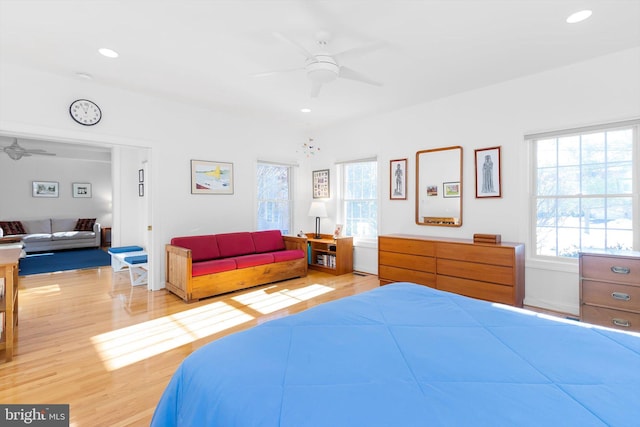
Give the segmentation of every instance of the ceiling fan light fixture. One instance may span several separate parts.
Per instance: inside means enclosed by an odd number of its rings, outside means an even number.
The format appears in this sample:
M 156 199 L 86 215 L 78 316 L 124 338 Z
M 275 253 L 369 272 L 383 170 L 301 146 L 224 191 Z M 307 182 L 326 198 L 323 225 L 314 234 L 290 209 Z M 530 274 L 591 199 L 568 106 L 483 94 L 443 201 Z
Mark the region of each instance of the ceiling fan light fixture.
M 307 76 L 314 82 L 323 84 L 334 80 L 338 77 L 339 71 L 339 67 L 333 58 L 328 55 L 315 55 L 315 61 L 307 63 L 306 69 L 307 71 Z

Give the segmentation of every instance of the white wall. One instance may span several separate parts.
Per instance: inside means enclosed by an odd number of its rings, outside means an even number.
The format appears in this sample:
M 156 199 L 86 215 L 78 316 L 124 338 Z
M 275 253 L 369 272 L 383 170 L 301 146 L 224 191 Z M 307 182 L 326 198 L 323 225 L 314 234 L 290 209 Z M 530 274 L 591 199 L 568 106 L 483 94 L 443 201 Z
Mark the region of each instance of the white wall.
M 315 158 L 314 169 L 330 167 L 337 160 L 362 157 L 370 153 L 377 153 L 379 164 L 381 205 L 379 226 L 381 234 L 398 233 L 469 238 L 475 233 L 501 233 L 503 241 L 526 242 L 528 257 L 533 243 L 529 242 L 528 147 L 522 135 L 538 131 L 570 128 L 626 119 L 640 116 L 640 49 L 632 49 L 571 66 L 511 81 L 344 125 L 314 135 L 317 143 L 322 147 L 323 157 Z M 460 228 L 421 226 L 415 225 L 415 155 L 417 151 L 455 145 L 464 146 L 463 183 L 463 224 Z M 564 264 L 535 262 L 527 258 L 525 304 L 578 314 L 579 309 L 577 263 Z M 502 199 L 475 199 L 474 149 L 502 146 Z M 408 157 L 408 201 L 389 201 L 389 160 Z M 377 264 L 372 260 L 367 261 L 362 258 L 374 256 L 369 249 L 359 254 L 356 249 L 356 259 L 369 266 Z M 335 201 L 332 201 L 331 217 L 335 219 Z
M 100 161 L 71 159 L 58 157 L 40 156 L 25 157 L 16 161 L 3 154 L 0 157 L 0 192 L 2 199 L 0 206 L 0 220 L 11 220 L 53 218 L 96 218 L 101 225 L 111 225 L 111 163 Z M 54 181 L 59 183 L 59 198 L 40 198 L 32 197 L 32 183 L 34 181 Z M 90 183 L 92 187 L 92 198 L 72 198 L 72 183 Z

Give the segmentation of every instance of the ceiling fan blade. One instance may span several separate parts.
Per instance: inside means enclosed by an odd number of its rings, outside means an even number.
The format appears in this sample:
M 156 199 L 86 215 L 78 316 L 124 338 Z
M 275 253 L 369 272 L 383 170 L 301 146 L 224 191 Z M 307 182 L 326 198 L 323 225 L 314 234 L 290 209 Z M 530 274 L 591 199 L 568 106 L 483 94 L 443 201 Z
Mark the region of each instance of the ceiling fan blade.
M 319 94 L 320 90 L 322 86 L 322 83 L 316 81 L 312 81 L 312 83 L 310 95 L 313 98 L 317 98 Z
M 252 74 L 253 77 L 262 77 L 291 72 L 296 71 L 304 70 L 305 69 L 301 67 L 297 67 L 297 68 L 284 69 L 280 70 L 274 70 L 268 71 Z
M 377 86 L 382 86 L 382 83 L 375 81 L 352 69 L 344 66 L 340 67 L 339 77 L 361 82 Z
M 38 155 L 56 156 L 56 154 L 38 150 L 37 152 L 33 150 L 28 150 L 22 155 L 26 155 L 29 156 L 33 154 Z
M 346 50 L 332 55 L 334 59 L 339 61 L 346 60 L 359 57 L 374 51 L 380 49 L 384 46 L 382 42 L 377 42 L 366 45 Z
M 315 57 L 312 53 L 297 42 L 293 40 L 278 32 L 274 32 L 274 35 L 281 40 L 291 45 L 297 49 L 308 61 L 315 61 Z

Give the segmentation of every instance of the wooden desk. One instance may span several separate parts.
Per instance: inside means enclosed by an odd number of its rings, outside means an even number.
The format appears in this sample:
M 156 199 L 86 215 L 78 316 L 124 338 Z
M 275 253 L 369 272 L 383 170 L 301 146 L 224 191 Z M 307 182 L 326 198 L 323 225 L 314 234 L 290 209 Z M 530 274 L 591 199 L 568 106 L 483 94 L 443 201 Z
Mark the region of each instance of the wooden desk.
M 2 333 L 0 337 L 0 350 L 5 349 L 5 361 L 11 361 L 13 356 L 14 334 L 14 330 L 17 326 L 18 320 L 18 264 L 22 250 L 18 248 L 0 250 L 0 276 L 3 280 L 3 291 L 0 297 L 0 314 L 2 314 Z

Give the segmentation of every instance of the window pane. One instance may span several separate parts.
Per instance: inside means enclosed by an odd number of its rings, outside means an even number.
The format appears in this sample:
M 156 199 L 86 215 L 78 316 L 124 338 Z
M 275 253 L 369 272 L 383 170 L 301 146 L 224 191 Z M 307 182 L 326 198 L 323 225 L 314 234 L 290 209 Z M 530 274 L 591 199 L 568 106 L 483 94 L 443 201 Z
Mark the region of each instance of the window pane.
M 279 230 L 284 234 L 289 234 L 291 230 L 290 167 L 277 165 L 265 164 L 258 164 L 257 171 L 257 230 L 270 230 L 275 229 Z
M 639 167 L 632 160 L 637 157 L 636 126 L 625 129 L 606 130 L 535 141 L 535 198 L 536 212 L 535 227 L 536 255 L 576 257 L 582 249 L 615 249 L 634 250 L 633 243 L 637 238 L 638 231 L 633 229 L 633 218 L 639 215 L 633 212 L 634 171 Z
M 345 235 L 358 237 L 373 238 L 377 237 L 377 201 L 378 197 L 377 184 L 377 162 L 357 162 L 355 163 L 346 163 L 343 168 L 344 172 L 343 174 L 344 178 L 343 186 L 344 190 L 344 216 L 345 220 L 344 229 Z

